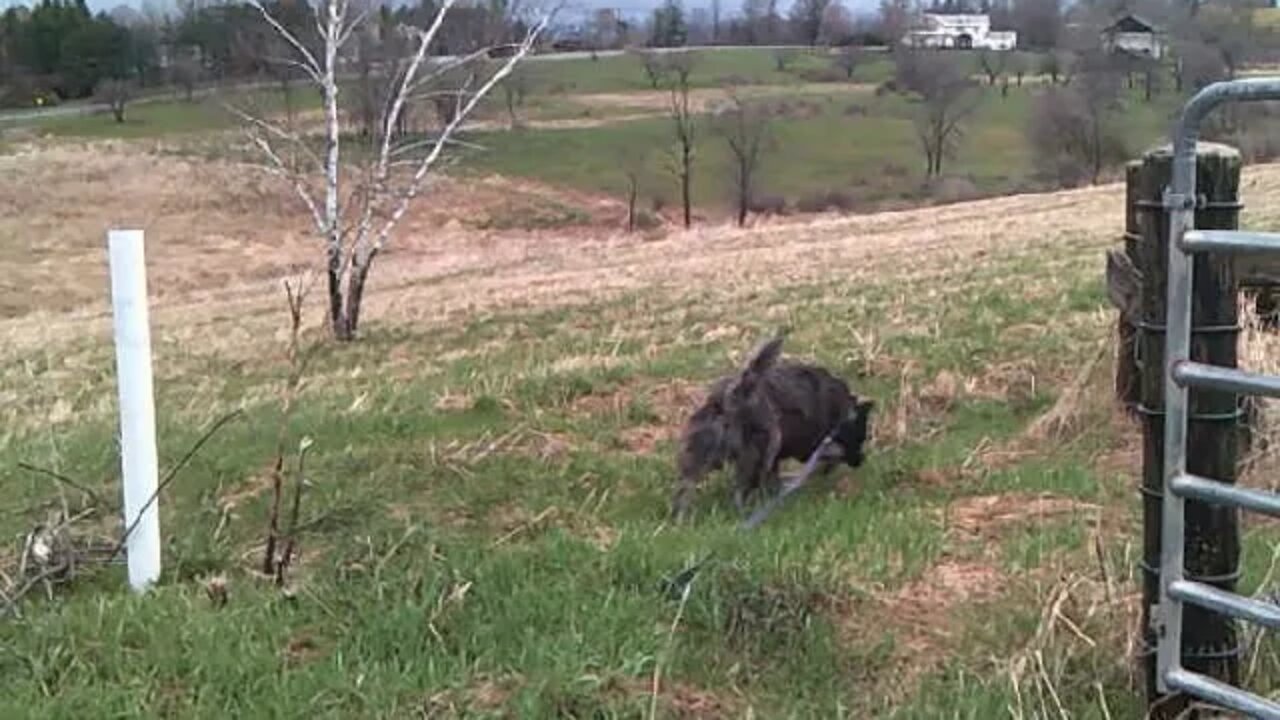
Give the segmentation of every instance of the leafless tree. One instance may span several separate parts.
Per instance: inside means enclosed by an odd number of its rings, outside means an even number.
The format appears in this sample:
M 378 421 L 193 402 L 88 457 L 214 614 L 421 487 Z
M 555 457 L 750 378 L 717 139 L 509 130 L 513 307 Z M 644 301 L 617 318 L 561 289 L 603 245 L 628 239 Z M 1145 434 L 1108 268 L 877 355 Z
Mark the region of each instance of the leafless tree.
M 99 102 L 107 105 L 117 123 L 125 123 L 125 113 L 127 104 L 133 99 L 134 89 L 132 82 L 125 79 L 109 78 L 101 81 L 95 91 L 95 98 Z
M 1095 61 L 1082 69 L 1072 87 L 1050 89 L 1036 99 L 1029 126 L 1029 139 L 1040 171 L 1067 185 L 1075 185 L 1084 182 L 1096 183 L 1107 165 L 1127 158 L 1122 125 L 1118 122 L 1120 115 L 1120 77 L 1104 63 Z
M 684 225 L 687 229 L 692 226 L 691 195 L 692 167 L 696 138 L 696 112 L 690 100 L 690 78 L 698 57 L 689 50 L 677 53 L 671 53 L 667 65 L 670 71 L 669 86 L 670 98 L 669 109 L 675 141 L 671 153 L 672 168 L 680 183 Z
M 1181 39 L 1175 42 L 1174 50 L 1173 75 L 1176 90 L 1181 92 L 1185 89 L 1198 89 L 1213 82 L 1227 78 L 1228 70 L 1222 62 L 1221 55 L 1215 50 L 1197 39 Z
M 818 42 L 830 46 L 842 45 L 849 37 L 853 29 L 854 21 L 849 11 L 840 0 L 830 0 L 824 10 L 818 35 Z
M 645 149 L 638 147 L 632 147 L 624 151 L 620 160 L 621 170 L 626 183 L 627 207 L 627 233 L 635 232 L 638 218 L 637 210 L 641 189 L 642 181 L 644 177 L 647 158 Z
M 658 52 L 651 50 L 637 50 L 635 54 L 641 64 L 645 74 L 653 89 L 657 90 L 667 78 L 669 71 L 665 58 Z
M 535 83 L 530 65 L 524 65 L 513 70 L 500 84 L 503 93 L 504 105 L 507 109 L 511 129 L 516 129 L 523 124 L 518 112 L 523 108 L 527 95 L 532 92 Z
M 1010 56 L 1006 64 L 1007 71 L 1014 76 L 1018 87 L 1022 86 L 1023 81 L 1027 68 L 1027 63 L 1024 57 L 1014 51 Z
M 796 49 L 787 47 L 774 48 L 772 54 L 777 72 L 786 72 L 791 65 L 797 58 L 799 54 Z
M 1228 79 L 1234 79 L 1242 67 L 1251 59 L 1257 48 L 1254 14 L 1255 5 L 1239 0 L 1232 0 L 1221 4 L 1204 5 L 1193 19 L 1194 33 L 1203 44 L 1213 49 L 1218 53 Z
M 917 137 L 926 160 L 926 177 L 941 176 L 944 160 L 952 155 L 964 132 L 964 123 L 977 107 L 981 98 L 981 93 L 964 68 L 945 53 L 926 53 L 900 50 L 899 55 L 910 68 L 906 75 L 906 88 L 918 96 L 919 102 L 915 111 L 914 122 Z
M 356 338 L 365 288 L 374 259 L 383 251 L 397 226 L 440 162 L 443 153 L 468 115 L 523 60 L 552 15 L 540 15 L 493 73 L 483 73 L 488 48 L 462 55 L 433 58 L 429 55 L 456 0 L 445 0 L 425 23 L 407 28 L 412 39 L 411 51 L 394 63 L 395 73 L 388 73 L 389 87 L 368 152 L 345 156 L 339 109 L 339 75 L 350 40 L 377 6 L 356 4 L 356 0 L 319 0 L 313 7 L 318 52 L 279 22 L 260 0 L 250 0 L 273 30 L 293 51 L 292 63 L 321 93 L 323 122 L 322 138 L 315 142 L 297 129 L 264 115 L 240 112 L 250 141 L 264 159 L 267 170 L 287 181 L 310 214 L 314 231 L 325 246 L 329 323 L 333 336 L 342 342 Z M 449 96 L 456 111 L 432 138 L 404 138 L 395 133 L 400 117 L 415 98 Z M 442 79 L 461 74 L 465 78 L 458 87 L 441 88 Z
M 979 51 L 978 56 L 978 63 L 983 73 L 987 77 L 989 86 L 994 86 L 998 80 L 1005 71 L 1008 55 L 1006 52 L 1000 52 L 984 49 Z
M 848 46 L 839 49 L 833 61 L 835 66 L 845 73 L 846 79 L 851 81 L 855 71 L 860 62 L 861 58 L 856 48 Z
M 914 4 L 909 0 L 880 0 L 878 19 L 879 32 L 890 46 L 896 48 L 908 30 L 915 18 Z
M 174 58 L 168 70 L 169 81 L 183 90 L 185 101 L 193 102 L 195 88 L 201 77 L 201 67 L 196 58 L 192 57 L 190 52 L 185 49 L 178 56 Z
M 1011 15 L 1013 25 L 1018 34 L 1020 44 L 1033 49 L 1048 50 L 1059 46 L 1064 24 L 1062 8 L 1063 0 L 1013 0 Z
M 833 0 L 795 0 L 791 7 L 791 21 L 799 35 L 800 41 L 804 44 L 812 46 L 817 44 L 822 31 L 823 21 L 828 7 Z
M 755 181 L 762 156 L 770 140 L 770 111 L 766 104 L 746 101 L 730 90 L 727 103 L 715 114 L 714 126 L 715 132 L 724 139 L 730 151 L 733 168 L 733 185 L 738 226 L 744 225 L 754 197 Z

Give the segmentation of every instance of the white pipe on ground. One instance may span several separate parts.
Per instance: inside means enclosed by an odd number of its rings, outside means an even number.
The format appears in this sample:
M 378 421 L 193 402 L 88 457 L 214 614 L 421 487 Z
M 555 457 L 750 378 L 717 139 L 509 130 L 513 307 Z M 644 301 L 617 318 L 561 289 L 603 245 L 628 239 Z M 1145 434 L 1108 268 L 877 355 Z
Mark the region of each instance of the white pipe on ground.
M 149 502 L 157 492 L 158 469 L 153 392 L 151 349 L 143 230 L 111 230 L 108 237 L 120 418 L 120 439 L 125 529 L 133 527 L 125 545 L 129 582 L 134 590 L 143 591 L 159 578 L 161 562 L 158 502 Z

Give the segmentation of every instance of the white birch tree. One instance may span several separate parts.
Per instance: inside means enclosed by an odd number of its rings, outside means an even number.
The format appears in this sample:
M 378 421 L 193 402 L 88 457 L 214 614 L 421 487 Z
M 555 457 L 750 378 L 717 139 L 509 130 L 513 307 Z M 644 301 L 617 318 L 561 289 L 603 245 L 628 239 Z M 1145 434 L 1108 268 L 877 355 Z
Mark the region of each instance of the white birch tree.
M 324 246 L 328 293 L 328 320 L 333 336 L 341 342 L 356 339 L 365 288 L 373 262 L 384 249 L 414 200 L 423 192 L 444 158 L 444 151 L 475 108 L 528 55 L 553 14 L 549 11 L 539 15 L 518 40 L 502 47 L 502 61 L 488 64 L 493 45 L 460 55 L 433 56 L 442 30 L 457 0 L 444 0 L 437 11 L 420 25 L 402 23 L 391 30 L 409 37 L 403 53 L 382 64 L 380 71 L 387 84 L 372 136 L 357 140 L 345 138 L 340 115 L 340 69 L 356 34 L 367 31 L 379 7 L 368 0 L 316 0 L 313 10 L 316 38 L 303 38 L 283 25 L 262 0 L 249 0 L 290 50 L 290 57 L 277 60 L 299 69 L 318 90 L 322 103 L 323 127 L 318 137 L 288 123 L 279 122 L 262 112 L 252 113 L 233 109 L 242 119 L 251 144 L 263 159 L 266 170 L 288 182 L 309 213 L 313 230 Z M 415 135 L 403 132 L 405 115 L 413 104 L 445 98 L 454 106 L 435 133 Z

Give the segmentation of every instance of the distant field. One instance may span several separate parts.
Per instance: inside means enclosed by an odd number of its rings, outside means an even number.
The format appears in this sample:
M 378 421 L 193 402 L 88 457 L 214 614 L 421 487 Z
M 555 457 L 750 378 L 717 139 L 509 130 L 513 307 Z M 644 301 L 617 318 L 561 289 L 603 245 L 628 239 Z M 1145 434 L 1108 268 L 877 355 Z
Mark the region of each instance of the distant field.
M 867 207 L 888 202 L 919 200 L 923 178 L 923 158 L 913 124 L 911 101 L 895 95 L 877 97 L 869 92 L 853 93 L 833 88 L 795 96 L 780 88 L 774 98 L 786 108 L 774 121 L 774 141 L 761 162 L 760 192 L 797 202 L 830 192 L 846 194 L 857 206 Z M 670 171 L 671 132 L 669 119 L 655 118 L 586 128 L 489 133 L 472 138 L 488 150 L 468 156 L 467 167 L 546 181 L 555 184 L 622 194 L 626 186 L 624 165 L 635 162 L 643 166 L 643 193 L 648 200 L 670 205 L 679 195 Z M 970 195 L 1008 192 L 1035 186 L 1034 169 L 1026 135 L 1033 91 L 1027 86 L 1002 97 L 997 89 L 985 88 L 983 104 L 967 124 L 958 154 L 943 166 L 945 175 L 954 179 L 952 193 Z M 694 186 L 695 203 L 703 210 L 722 208 L 730 196 L 730 158 L 724 140 L 716 135 L 709 119 L 699 124 Z M 1168 95 L 1149 105 L 1136 96 L 1127 97 L 1124 115 L 1130 146 L 1137 150 L 1163 137 L 1175 102 Z

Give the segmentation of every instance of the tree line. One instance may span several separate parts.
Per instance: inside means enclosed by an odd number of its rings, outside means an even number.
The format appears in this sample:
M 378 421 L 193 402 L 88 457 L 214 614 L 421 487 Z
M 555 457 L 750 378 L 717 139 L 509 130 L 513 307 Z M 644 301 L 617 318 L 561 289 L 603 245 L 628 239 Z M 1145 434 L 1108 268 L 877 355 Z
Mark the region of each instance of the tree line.
M 40 0 L 33 7 L 10 7 L 0 17 L 0 106 L 20 106 L 86 98 L 110 84 L 126 84 L 133 89 L 166 86 L 182 88 L 189 97 L 200 84 L 247 79 L 273 79 L 286 83 L 301 76 L 296 63 L 282 60 L 292 56 L 281 35 L 252 3 L 236 1 L 209 4 L 185 3 L 172 13 L 147 15 L 125 8 L 109 13 L 91 13 L 84 0 Z M 525 36 L 526 24 L 507 7 L 507 0 L 489 0 L 452 6 L 430 52 L 434 55 L 455 55 L 492 47 Z M 419 0 L 418 4 L 376 6 L 368 22 L 379 47 L 403 41 L 396 28 L 417 27 L 424 18 L 435 18 L 441 6 L 437 0 Z M 262 4 L 283 28 L 315 49 L 320 43 L 314 28 L 314 0 L 265 0 Z

